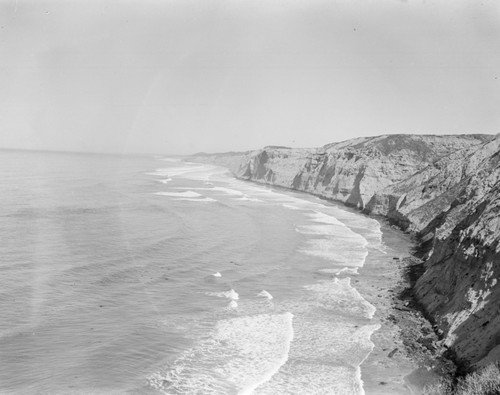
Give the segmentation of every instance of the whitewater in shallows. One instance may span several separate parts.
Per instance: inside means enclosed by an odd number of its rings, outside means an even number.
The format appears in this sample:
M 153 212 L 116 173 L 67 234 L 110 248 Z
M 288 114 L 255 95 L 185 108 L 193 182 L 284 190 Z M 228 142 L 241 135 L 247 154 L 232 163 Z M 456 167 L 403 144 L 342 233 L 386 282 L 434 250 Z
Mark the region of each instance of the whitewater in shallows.
M 267 288 L 277 287 L 276 298 L 267 290 L 255 290 L 242 298 L 233 287 L 225 291 L 209 291 L 204 294 L 210 297 L 225 298 L 228 302 L 219 312 L 228 316 L 214 321 L 214 328 L 198 339 L 173 362 L 160 369 L 149 378 L 151 386 L 166 394 L 233 394 L 364 394 L 360 366 L 373 347 L 369 337 L 379 326 L 370 322 L 376 310 L 352 287 L 350 279 L 345 274 L 356 275 L 358 268 L 362 267 L 370 248 L 382 248 L 380 226 L 375 220 L 359 216 L 313 198 L 243 182 L 232 178 L 225 169 L 186 162 L 170 163 L 169 167 L 160 168 L 149 174 L 157 177 L 161 183 L 163 179 L 190 181 L 183 186 L 170 185 L 170 189 L 155 193 L 174 200 L 185 199 L 195 204 L 208 204 L 216 210 L 216 205 L 237 204 L 242 201 L 254 210 L 265 209 L 282 210 L 282 215 L 296 218 L 293 228 L 300 236 L 300 242 L 287 253 L 300 256 L 301 267 L 293 264 L 270 268 L 262 265 L 260 276 L 266 277 Z M 310 283 L 298 285 L 294 290 L 284 290 L 287 276 L 299 276 L 303 270 L 322 275 Z M 264 237 L 273 238 L 272 230 L 263 228 Z M 224 278 L 219 270 L 214 276 Z M 247 267 L 240 268 L 243 275 Z M 309 257 L 316 258 L 313 263 Z
M 16 152 L 2 152 L 0 177 L 5 189 L 1 209 L 2 255 L 0 346 L 0 393 L 13 394 L 278 394 L 363 394 L 363 362 L 374 347 L 370 336 L 379 328 L 373 318 L 375 310 L 352 285 L 371 249 L 382 250 L 380 223 L 314 197 L 237 180 L 224 168 L 167 158 Z

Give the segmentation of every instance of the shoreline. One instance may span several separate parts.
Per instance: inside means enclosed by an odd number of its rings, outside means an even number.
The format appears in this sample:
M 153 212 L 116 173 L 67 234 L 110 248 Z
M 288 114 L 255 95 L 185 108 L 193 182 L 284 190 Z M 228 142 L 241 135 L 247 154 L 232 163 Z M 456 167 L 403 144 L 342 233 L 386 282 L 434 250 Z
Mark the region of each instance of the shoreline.
M 457 369 L 455 362 L 444 357 L 446 349 L 442 347 L 440 339 L 431 321 L 427 319 L 423 310 L 413 294 L 413 286 L 423 270 L 423 262 L 418 256 L 423 247 L 413 234 L 406 233 L 383 216 L 366 214 L 348 205 L 303 191 L 295 191 L 316 196 L 325 202 L 356 214 L 378 220 L 382 234 L 382 243 L 386 248 L 385 252 L 372 248 L 365 260 L 364 266 L 359 269 L 358 275 L 351 276 L 351 283 L 364 299 L 376 308 L 373 320 L 373 324 L 379 324 L 380 328 L 372 334 L 371 341 L 375 344 L 372 350 L 360 365 L 364 392 L 368 395 L 419 395 L 425 386 L 436 382 L 443 377 L 454 375 Z
M 376 308 L 374 323 L 380 324 L 380 328 L 372 334 L 371 341 L 375 344 L 372 350 L 360 365 L 364 393 L 371 395 L 419 395 L 425 386 L 434 382 L 445 376 L 453 376 L 457 369 L 455 363 L 444 356 L 446 350 L 442 347 L 439 337 L 432 324 L 426 317 L 422 308 L 413 294 L 413 287 L 421 272 L 423 262 L 416 255 L 423 247 L 413 235 L 405 232 L 383 216 L 366 214 L 356 208 L 343 202 L 330 199 L 318 194 L 287 187 L 237 177 L 233 172 L 236 179 L 268 187 L 301 193 L 317 197 L 327 203 L 359 215 L 363 215 L 378 221 L 382 232 L 382 242 L 389 250 L 384 253 L 371 250 L 357 276 L 351 277 L 352 284 L 362 297 Z
M 367 214 L 343 202 L 329 199 L 319 194 L 281 186 L 243 179 L 235 177 L 244 181 L 273 188 L 308 194 L 316 197 L 327 203 L 359 215 L 363 215 L 379 221 L 382 234 L 382 243 L 389 249 L 386 253 L 371 251 L 365 260 L 365 264 L 359 271 L 359 275 L 351 277 L 351 282 L 361 296 L 376 308 L 374 322 L 381 325 L 380 329 L 374 332 L 371 339 L 375 346 L 360 366 L 364 392 L 370 395 L 419 395 L 425 386 L 434 382 L 445 376 L 453 376 L 457 369 L 455 363 L 444 356 L 445 351 L 442 347 L 439 337 L 432 324 L 425 316 L 422 308 L 413 295 L 413 287 L 421 272 L 423 261 L 416 256 L 423 246 L 413 235 L 405 232 L 397 226 L 393 224 L 384 216 Z
M 370 251 L 364 266 L 360 270 L 354 284 L 362 296 L 377 309 L 374 317 L 382 327 L 371 336 L 374 347 L 361 366 L 365 392 L 370 395 L 383 395 L 420 394 L 424 386 L 438 380 L 443 376 L 453 373 L 456 368 L 452 362 L 442 357 L 442 347 L 431 323 L 426 319 L 413 295 L 412 288 L 423 262 L 413 255 L 419 243 L 411 236 L 392 226 L 383 218 L 375 218 L 381 223 L 382 240 L 387 249 L 386 254 Z
M 413 286 L 418 278 L 423 262 L 416 255 L 422 246 L 413 235 L 405 232 L 383 216 L 366 214 L 354 207 L 339 201 L 332 200 L 318 194 L 291 188 L 234 177 L 238 179 L 272 188 L 296 192 L 314 196 L 327 203 L 359 215 L 363 215 L 379 221 L 382 234 L 382 244 L 389 248 L 385 254 L 372 249 L 366 258 L 364 266 L 360 268 L 358 275 L 351 277 L 351 283 L 362 296 L 366 300 L 376 308 L 374 323 L 378 323 L 382 326 L 370 336 L 375 347 L 360 365 L 364 392 L 369 395 L 419 395 L 425 386 L 434 382 L 445 376 L 454 375 L 457 368 L 454 362 L 447 359 L 443 356 L 444 351 L 441 346 L 440 340 L 431 323 L 425 316 L 421 307 L 413 294 Z

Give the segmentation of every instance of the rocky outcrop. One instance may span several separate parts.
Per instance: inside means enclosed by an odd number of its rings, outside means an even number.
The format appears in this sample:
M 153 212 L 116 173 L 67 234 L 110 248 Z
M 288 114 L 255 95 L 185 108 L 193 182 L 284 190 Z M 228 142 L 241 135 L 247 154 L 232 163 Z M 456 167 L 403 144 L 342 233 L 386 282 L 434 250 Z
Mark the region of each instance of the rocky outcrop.
M 443 337 L 443 346 L 451 350 L 458 360 L 473 366 L 479 366 L 494 360 L 500 360 L 500 287 L 498 283 L 500 272 L 500 136 L 480 135 L 442 136 L 389 135 L 369 138 L 359 138 L 314 149 L 294 149 L 279 147 L 270 147 L 233 157 L 232 170 L 239 178 L 304 191 L 356 207 L 367 213 L 382 215 L 406 231 L 414 233 L 419 237 L 426 252 L 425 271 L 416 283 L 415 294 Z
M 444 345 L 453 350 L 457 358 L 466 364 L 480 366 L 490 362 L 500 360 L 500 287 L 498 283 L 500 272 L 500 157 L 498 141 L 494 141 L 467 161 L 469 166 L 473 164 L 473 160 L 494 148 L 495 152 L 485 158 L 471 169 L 467 166 L 463 170 L 463 175 L 454 191 L 455 199 L 450 198 L 451 192 L 444 200 L 450 201 L 449 207 L 441 213 L 438 223 L 426 229 L 425 238 L 432 234 L 433 246 L 426 264 L 426 270 L 417 282 L 415 291 L 419 299 L 444 335 Z

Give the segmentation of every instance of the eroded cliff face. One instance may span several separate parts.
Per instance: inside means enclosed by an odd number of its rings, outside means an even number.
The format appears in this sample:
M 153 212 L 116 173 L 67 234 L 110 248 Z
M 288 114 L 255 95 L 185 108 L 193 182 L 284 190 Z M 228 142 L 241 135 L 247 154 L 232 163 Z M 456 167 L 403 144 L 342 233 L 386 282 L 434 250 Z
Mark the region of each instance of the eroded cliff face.
M 477 367 L 500 359 L 500 287 L 498 283 L 500 275 L 500 155 L 497 142 L 497 151 L 478 165 L 473 175 L 463 177 L 456 197 L 451 203 L 448 210 L 443 212 L 439 227 L 434 230 L 433 248 L 426 263 L 426 270 L 416 284 L 416 294 L 444 335 L 444 344 L 455 352 L 458 359 L 467 364 Z
M 243 162 L 236 175 L 244 179 L 291 188 L 312 193 L 357 207 L 367 212 L 385 215 L 391 213 L 394 220 L 399 216 L 397 212 L 403 199 L 408 206 L 410 195 L 406 200 L 404 195 L 414 187 L 413 182 L 425 183 L 439 172 L 438 165 L 433 165 L 441 159 L 455 155 L 461 158 L 480 148 L 491 136 L 478 135 L 462 136 L 423 136 L 392 135 L 367 138 L 361 138 L 333 144 L 317 149 L 300 149 L 266 148 L 249 154 Z M 414 193 L 417 200 L 431 200 L 436 194 L 429 189 L 425 195 Z M 418 180 L 409 179 L 425 169 L 425 173 Z M 410 180 L 408 185 L 402 184 L 400 190 L 389 188 Z
M 403 229 L 419 236 L 427 251 L 425 271 L 415 286 L 415 293 L 443 336 L 443 345 L 453 351 L 458 359 L 467 364 L 478 366 L 494 360 L 500 360 L 500 287 L 498 283 L 500 270 L 500 137 L 482 135 L 440 136 L 391 135 L 368 138 L 359 138 L 314 149 L 293 149 L 269 147 L 233 158 L 232 169 L 238 177 L 258 182 L 290 188 L 311 193 L 357 207 L 367 213 L 383 215 Z

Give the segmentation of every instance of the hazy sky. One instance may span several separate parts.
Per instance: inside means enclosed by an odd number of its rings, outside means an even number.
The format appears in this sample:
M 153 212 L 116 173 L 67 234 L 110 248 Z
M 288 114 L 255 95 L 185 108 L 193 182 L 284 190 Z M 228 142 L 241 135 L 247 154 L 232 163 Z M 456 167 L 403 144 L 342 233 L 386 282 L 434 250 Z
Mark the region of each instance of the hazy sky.
M 0 147 L 109 152 L 188 153 L 200 151 L 248 150 L 271 144 L 295 146 L 317 146 L 354 137 L 390 133 L 500 133 L 500 2 L 474 0 L 408 1 L 388 0 L 303 1 L 281 0 L 132 0 L 0 0 Z

